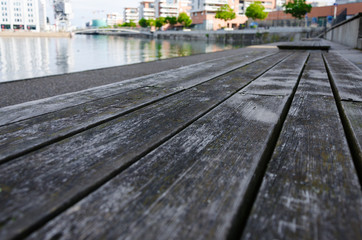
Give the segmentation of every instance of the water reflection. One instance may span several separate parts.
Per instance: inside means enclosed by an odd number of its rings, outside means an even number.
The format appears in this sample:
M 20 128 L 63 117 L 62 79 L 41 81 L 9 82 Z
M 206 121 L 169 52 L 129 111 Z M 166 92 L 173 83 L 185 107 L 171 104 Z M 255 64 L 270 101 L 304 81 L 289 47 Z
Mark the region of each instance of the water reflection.
M 125 38 L 113 36 L 76 36 L 72 39 L 54 38 L 0 38 L 0 82 L 44 76 L 114 66 L 136 63 L 181 56 L 188 56 L 194 54 L 213 52 L 240 46 L 235 46 L 216 43 L 208 43 L 200 41 L 189 42 L 170 40 L 155 40 L 132 38 Z

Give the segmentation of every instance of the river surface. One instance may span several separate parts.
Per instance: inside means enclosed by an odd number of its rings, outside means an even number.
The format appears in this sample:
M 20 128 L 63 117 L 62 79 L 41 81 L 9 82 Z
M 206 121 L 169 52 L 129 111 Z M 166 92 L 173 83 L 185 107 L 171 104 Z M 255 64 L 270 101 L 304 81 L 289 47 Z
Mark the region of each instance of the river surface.
M 202 41 L 151 40 L 150 39 L 130 38 L 111 36 L 97 36 L 77 35 L 71 39 L 63 38 L 0 38 L 0 82 L 4 82 L 37 77 L 67 73 L 129 64 L 152 61 L 162 59 L 204 53 L 213 52 L 240 47 L 241 45 L 234 45 L 218 43 L 209 43 Z

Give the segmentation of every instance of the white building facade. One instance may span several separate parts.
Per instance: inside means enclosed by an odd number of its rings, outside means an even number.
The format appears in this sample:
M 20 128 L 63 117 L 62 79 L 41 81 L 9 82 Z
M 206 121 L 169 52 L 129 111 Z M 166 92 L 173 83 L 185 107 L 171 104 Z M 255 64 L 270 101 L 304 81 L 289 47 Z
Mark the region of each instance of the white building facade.
M 111 14 L 107 14 L 106 22 L 108 26 L 113 26 L 118 24 L 122 24 L 123 20 L 122 14 L 120 13 L 109 13 Z
M 47 24 L 46 21 L 46 11 L 45 0 L 0 0 L 0 21 L 1 31 L 8 30 L 27 30 L 36 31 L 45 30 Z
M 311 4 L 314 7 L 320 7 L 333 5 L 336 1 L 337 0 L 309 0 L 309 1 L 307 0 L 307 3 Z
M 155 17 L 155 5 L 154 0 L 149 0 L 147 1 L 142 1 L 140 2 L 139 13 L 139 18 L 141 19 L 143 18 L 147 20 L 150 19 L 154 19 Z
M 124 18 L 124 22 L 127 22 L 128 23 L 132 21 L 133 22 L 138 23 L 139 19 L 139 9 L 137 8 L 126 8 L 125 7 L 123 16 Z
M 155 16 L 156 18 L 161 17 L 177 17 L 178 15 L 178 4 L 177 0 L 155 0 Z

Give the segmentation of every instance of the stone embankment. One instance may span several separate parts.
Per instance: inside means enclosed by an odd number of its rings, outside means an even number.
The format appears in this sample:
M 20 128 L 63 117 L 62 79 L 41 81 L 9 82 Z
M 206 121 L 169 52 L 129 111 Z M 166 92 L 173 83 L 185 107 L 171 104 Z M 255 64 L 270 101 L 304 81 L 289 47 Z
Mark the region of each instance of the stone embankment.
M 56 38 L 54 37 L 64 38 L 68 38 L 72 37 L 72 33 L 68 32 L 37 32 L 19 31 L 3 31 L 1 32 L 0 33 L 0 37 L 51 37 Z

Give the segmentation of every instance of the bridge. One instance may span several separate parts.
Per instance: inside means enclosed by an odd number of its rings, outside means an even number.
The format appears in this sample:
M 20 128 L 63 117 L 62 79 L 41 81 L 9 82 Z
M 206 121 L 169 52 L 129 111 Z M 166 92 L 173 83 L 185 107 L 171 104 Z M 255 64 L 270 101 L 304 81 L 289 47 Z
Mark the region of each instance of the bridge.
M 103 28 L 101 29 L 97 28 L 93 28 L 91 29 L 85 29 L 79 30 L 72 32 L 75 34 L 95 35 L 133 35 L 137 34 L 148 35 L 152 35 L 152 33 L 146 30 L 141 30 L 130 28 Z

